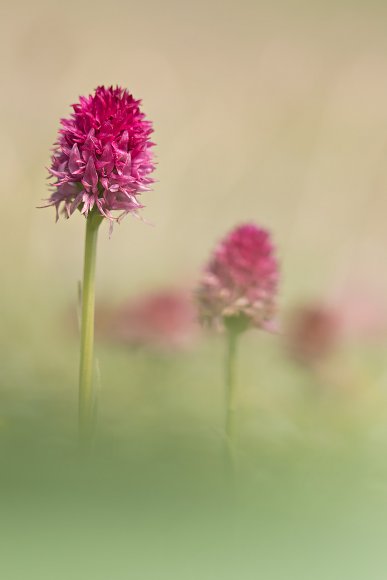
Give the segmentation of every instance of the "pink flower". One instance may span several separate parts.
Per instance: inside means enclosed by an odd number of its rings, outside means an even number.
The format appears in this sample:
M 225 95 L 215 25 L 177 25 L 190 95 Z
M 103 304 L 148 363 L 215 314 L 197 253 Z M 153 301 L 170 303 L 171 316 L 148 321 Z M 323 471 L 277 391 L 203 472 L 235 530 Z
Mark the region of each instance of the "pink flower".
M 111 212 L 117 210 L 121 212 L 120 217 L 143 207 L 136 197 L 144 191 L 149 191 L 153 180 L 148 175 L 155 169 L 150 148 L 154 145 L 150 140 L 150 135 L 153 131 L 151 122 L 146 119 L 139 106 L 140 102 L 124 89 L 100 86 L 90 97 L 80 97 L 79 103 L 73 105 L 74 111 L 70 117 L 62 120 L 58 140 L 54 147 L 51 167 L 49 171 L 54 180 L 52 194 L 48 201 L 48 205 L 54 205 L 58 211 L 62 204 L 64 214 L 68 217 L 78 208 L 86 216 L 94 207 L 105 217 L 111 220 L 116 219 Z
M 203 322 L 213 325 L 218 325 L 239 321 L 241 329 L 250 326 L 267 328 L 275 313 L 275 298 L 278 282 L 278 264 L 273 252 L 273 247 L 269 233 L 253 224 L 245 224 L 236 228 L 220 242 L 204 272 L 198 292 L 200 315 Z
M 316 363 L 324 359 L 336 349 L 341 337 L 341 322 L 340 313 L 333 308 L 319 304 L 313 304 L 300 307 L 293 312 L 288 325 L 288 330 L 286 334 L 286 340 L 289 352 L 293 358 L 299 362 L 309 365 Z
M 343 338 L 350 341 L 385 341 L 387 332 L 387 308 L 384 296 L 385 294 L 385 288 L 381 287 L 380 282 L 373 285 L 367 280 L 365 272 L 363 280 L 352 276 L 342 287 L 336 290 L 336 295 L 331 300 L 333 306 L 340 315 Z
M 192 341 L 196 333 L 196 314 L 193 302 L 189 293 L 181 290 L 168 289 L 157 292 L 126 302 L 114 312 L 110 318 L 109 324 L 105 324 L 106 336 L 115 341 L 135 346 L 146 346 L 163 350 L 180 348 L 188 346 Z

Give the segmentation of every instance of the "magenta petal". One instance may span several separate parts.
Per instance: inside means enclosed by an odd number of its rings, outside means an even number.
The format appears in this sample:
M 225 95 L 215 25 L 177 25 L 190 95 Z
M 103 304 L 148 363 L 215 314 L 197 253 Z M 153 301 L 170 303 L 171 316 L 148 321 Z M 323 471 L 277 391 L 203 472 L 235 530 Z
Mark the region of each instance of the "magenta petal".
M 104 146 L 103 152 L 99 160 L 98 165 L 99 169 L 104 169 L 107 174 L 111 173 L 114 167 L 114 158 L 112 148 L 110 144 L 109 143 Z
M 126 157 L 126 159 L 124 165 L 122 169 L 122 175 L 126 177 L 131 177 L 131 169 L 132 167 L 131 156 L 129 152 Z
M 71 174 L 75 174 L 80 168 L 80 165 L 83 163 L 80 154 L 79 149 L 76 143 L 75 143 L 72 148 L 70 154 L 68 164 L 68 168 Z
M 89 157 L 82 182 L 85 187 L 90 190 L 95 191 L 96 187 L 98 183 L 98 176 L 93 159 L 92 157 Z
M 83 192 L 80 192 L 72 202 L 70 206 L 70 215 L 72 215 L 77 208 L 79 204 L 80 204 L 82 200 Z
M 126 152 L 128 149 L 129 135 L 127 129 L 122 135 L 118 143 L 118 145 L 119 149 Z
M 91 129 L 88 134 L 86 139 L 83 145 L 83 149 L 86 149 L 90 151 L 93 151 L 95 147 L 95 143 L 94 136 L 95 132 L 94 129 Z

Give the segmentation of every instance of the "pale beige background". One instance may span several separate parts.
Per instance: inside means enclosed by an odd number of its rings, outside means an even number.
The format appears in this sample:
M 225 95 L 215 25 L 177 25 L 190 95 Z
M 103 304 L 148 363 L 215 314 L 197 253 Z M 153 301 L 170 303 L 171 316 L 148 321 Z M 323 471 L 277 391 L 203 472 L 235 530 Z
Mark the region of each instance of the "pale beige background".
M 7 340 L 28 311 L 37 321 L 49 304 L 62 308 L 75 295 L 75 285 L 81 271 L 84 224 L 79 216 L 54 224 L 54 209 L 35 210 L 47 194 L 45 180 L 50 148 L 56 137 L 59 117 L 69 115 L 69 105 L 99 84 L 119 83 L 143 101 L 144 110 L 154 122 L 158 162 L 155 191 L 144 195 L 144 218 L 155 224 L 153 228 L 128 217 L 108 240 L 107 228 L 101 232 L 98 268 L 98 296 L 118 299 L 138 290 L 177 281 L 193 282 L 212 245 L 226 230 L 242 220 L 254 220 L 273 230 L 283 268 L 281 298 L 284 304 L 307 297 L 331 294 L 342 279 L 363 278 L 386 293 L 387 207 L 387 62 L 386 9 L 377 3 L 280 3 L 247 1 L 135 2 L 112 0 L 108 2 L 2 2 L 1 10 L 2 89 L 0 95 L 1 206 L 0 221 L 2 284 L 3 338 Z

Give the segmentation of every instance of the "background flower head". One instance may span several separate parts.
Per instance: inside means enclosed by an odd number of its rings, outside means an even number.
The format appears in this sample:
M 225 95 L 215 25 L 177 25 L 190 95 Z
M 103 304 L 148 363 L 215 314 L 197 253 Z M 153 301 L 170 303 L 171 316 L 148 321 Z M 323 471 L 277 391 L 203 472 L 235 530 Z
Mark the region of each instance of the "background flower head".
M 197 334 L 197 314 L 191 293 L 185 290 L 177 288 L 165 288 L 167 289 L 152 292 L 126 301 L 120 306 L 114 309 L 100 307 L 97 311 L 97 331 L 102 337 L 115 343 L 131 346 L 146 347 L 162 351 L 184 349 L 192 344 Z
M 340 341 L 342 329 L 342 321 L 340 316 L 340 312 L 331 307 L 319 303 L 311 304 L 301 306 L 293 311 L 289 321 L 286 336 L 286 342 L 288 351 L 292 358 L 301 363 L 308 365 L 316 363 L 325 359 L 334 352 Z
M 52 163 L 49 172 L 54 179 L 52 195 L 49 199 L 49 205 L 54 205 L 58 212 L 61 207 L 68 218 L 78 207 L 85 216 L 95 207 L 103 217 L 111 219 L 118 219 L 111 213 L 118 210 L 122 216 L 143 207 L 136 197 L 143 192 L 150 190 L 153 180 L 149 175 L 154 169 L 151 148 L 154 144 L 150 140 L 152 126 L 140 109 L 140 103 L 126 89 L 99 86 L 93 95 L 86 97 L 80 97 L 79 103 L 73 105 L 73 112 L 69 118 L 62 119 L 58 139 L 53 150 Z
M 278 265 L 269 233 L 254 224 L 243 224 L 231 231 L 219 244 L 204 271 L 198 291 L 198 295 L 201 319 L 206 323 L 216 325 L 226 324 L 230 321 L 239 321 L 243 327 L 252 326 L 264 328 L 272 319 L 275 313 L 275 299 L 278 282 Z

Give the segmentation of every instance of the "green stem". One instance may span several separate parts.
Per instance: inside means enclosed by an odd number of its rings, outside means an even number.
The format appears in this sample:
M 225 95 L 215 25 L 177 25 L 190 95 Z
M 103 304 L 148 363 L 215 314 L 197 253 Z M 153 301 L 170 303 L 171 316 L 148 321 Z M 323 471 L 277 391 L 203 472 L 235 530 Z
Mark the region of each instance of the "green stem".
M 95 271 L 98 230 L 103 218 L 98 212 L 93 211 L 87 216 L 86 228 L 83 281 L 82 288 L 81 321 L 80 369 L 79 374 L 79 430 L 80 440 L 84 442 L 89 441 L 92 433 L 93 405 L 93 371 L 94 361 L 93 357 L 94 341 L 95 290 Z
M 230 329 L 227 332 L 227 344 L 226 367 L 226 374 L 225 378 L 226 382 L 226 413 L 225 428 L 229 457 L 232 464 L 234 464 L 235 458 L 235 440 L 236 422 L 235 418 L 236 412 L 236 352 L 238 333 Z

